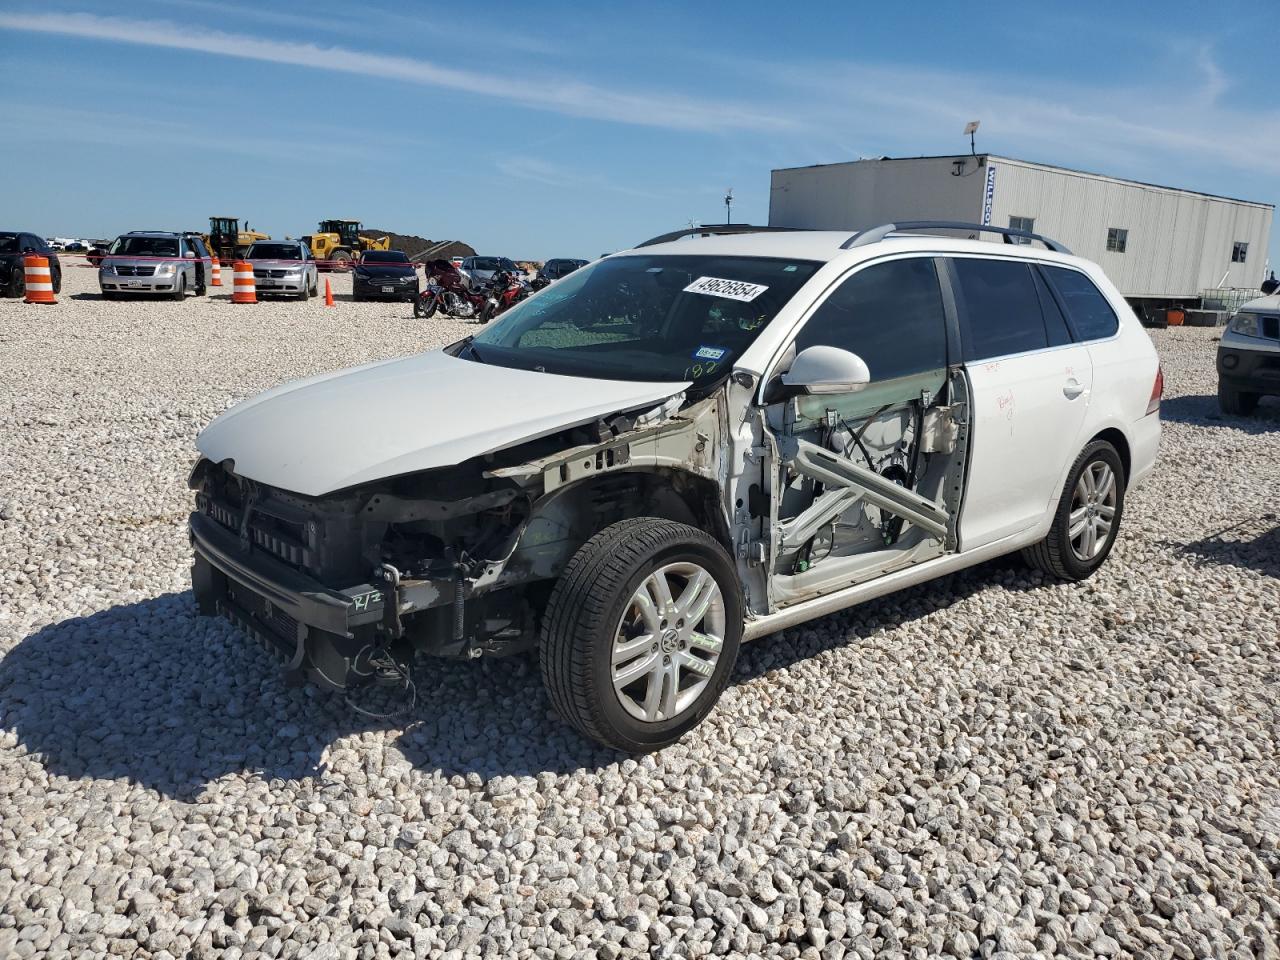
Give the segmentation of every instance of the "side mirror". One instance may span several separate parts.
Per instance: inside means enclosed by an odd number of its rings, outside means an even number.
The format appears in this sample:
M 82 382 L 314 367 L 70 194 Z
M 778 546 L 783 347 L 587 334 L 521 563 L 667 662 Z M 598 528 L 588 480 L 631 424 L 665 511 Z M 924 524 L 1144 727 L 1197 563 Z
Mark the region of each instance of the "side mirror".
M 870 383 L 870 370 L 860 356 L 846 350 L 828 345 L 816 345 L 799 352 L 789 370 L 780 377 L 782 395 L 776 399 L 799 395 L 817 395 L 858 392 Z

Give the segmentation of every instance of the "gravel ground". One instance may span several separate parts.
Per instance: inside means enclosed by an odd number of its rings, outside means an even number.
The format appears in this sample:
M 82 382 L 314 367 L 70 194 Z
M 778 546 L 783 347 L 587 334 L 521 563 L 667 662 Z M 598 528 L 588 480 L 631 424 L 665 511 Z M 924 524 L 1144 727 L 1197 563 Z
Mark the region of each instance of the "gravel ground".
M 283 685 L 269 656 L 217 619 L 196 619 L 187 587 L 186 476 L 198 428 L 236 399 L 297 376 L 449 342 L 468 324 L 414 321 L 405 305 L 285 303 L 233 308 L 224 296 L 183 303 L 103 303 L 91 270 L 70 266 L 58 307 L 0 304 L 0 957 L 109 954 L 142 957 L 576 957 L 661 956 L 896 957 L 1278 957 L 1280 948 L 1280 404 L 1267 400 L 1253 420 L 1216 415 L 1212 330 L 1156 331 L 1167 380 L 1165 444 L 1156 477 L 1130 499 L 1121 539 L 1104 569 L 1085 585 L 1050 584 L 1008 559 L 774 636 L 744 649 L 733 683 L 710 720 L 676 746 L 636 762 L 580 741 L 554 718 L 529 660 L 427 665 L 412 715 L 392 722 L 366 719 L 333 696 Z

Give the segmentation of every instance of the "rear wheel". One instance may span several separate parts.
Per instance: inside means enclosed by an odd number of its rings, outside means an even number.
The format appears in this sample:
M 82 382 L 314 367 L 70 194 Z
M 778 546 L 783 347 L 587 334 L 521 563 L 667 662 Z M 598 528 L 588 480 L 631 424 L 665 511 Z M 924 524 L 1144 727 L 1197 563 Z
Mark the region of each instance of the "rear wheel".
M 1023 555 L 1031 565 L 1058 578 L 1075 581 L 1084 580 L 1093 574 L 1109 555 L 1118 533 L 1123 512 L 1126 480 L 1123 465 L 1115 448 L 1107 441 L 1097 440 L 1090 443 L 1078 457 L 1069 475 L 1053 519 L 1049 534 L 1043 541 L 1025 549 Z
M 1223 414 L 1235 416 L 1248 416 L 1254 412 L 1260 399 L 1260 394 L 1236 390 L 1220 383 L 1218 389 L 1218 398 L 1220 410 Z
M 585 736 L 627 752 L 647 752 L 673 743 L 707 716 L 729 680 L 741 640 L 743 621 L 742 604 L 735 566 L 720 544 L 700 529 L 658 518 L 637 518 L 613 524 L 588 541 L 570 561 L 553 590 L 543 621 L 541 673 L 555 710 Z

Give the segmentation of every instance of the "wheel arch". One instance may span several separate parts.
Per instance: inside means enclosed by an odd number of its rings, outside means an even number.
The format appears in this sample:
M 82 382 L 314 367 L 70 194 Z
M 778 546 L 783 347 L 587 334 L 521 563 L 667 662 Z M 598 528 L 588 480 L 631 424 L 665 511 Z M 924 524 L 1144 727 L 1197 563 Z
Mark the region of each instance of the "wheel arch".
M 1131 451 L 1128 438 L 1120 429 L 1114 426 L 1110 426 L 1098 431 L 1088 442 L 1090 443 L 1101 440 L 1109 443 L 1115 448 L 1120 458 L 1125 474 L 1125 484 L 1127 489 L 1132 476 L 1131 461 Z
M 605 528 L 619 521 L 643 516 L 683 523 L 709 533 L 732 557 L 733 546 L 719 485 L 714 480 L 693 472 L 670 467 L 642 466 L 604 473 L 566 485 L 534 503 L 528 521 L 512 559 L 515 566 L 530 568 L 540 577 L 556 577 L 582 545 Z

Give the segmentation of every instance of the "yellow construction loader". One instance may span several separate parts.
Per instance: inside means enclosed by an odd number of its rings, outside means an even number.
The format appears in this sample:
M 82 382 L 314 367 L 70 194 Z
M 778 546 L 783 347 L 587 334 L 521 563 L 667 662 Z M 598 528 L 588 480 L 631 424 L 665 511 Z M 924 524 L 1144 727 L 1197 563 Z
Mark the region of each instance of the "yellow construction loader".
M 212 253 L 227 263 L 244 256 L 250 245 L 256 241 L 271 239 L 268 235 L 250 229 L 247 221 L 244 230 L 240 229 L 238 218 L 210 216 L 210 232 L 205 238 L 206 244 Z
M 376 238 L 363 235 L 363 224 L 358 221 L 336 219 L 320 221 L 318 233 L 301 237 L 302 241 L 309 245 L 312 255 L 319 263 L 321 269 L 345 270 L 349 268 L 350 262 L 368 250 L 387 250 L 390 246 L 390 239 L 385 236 Z

